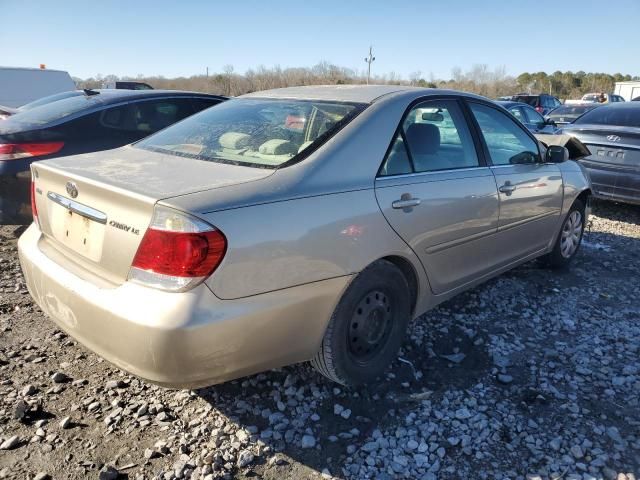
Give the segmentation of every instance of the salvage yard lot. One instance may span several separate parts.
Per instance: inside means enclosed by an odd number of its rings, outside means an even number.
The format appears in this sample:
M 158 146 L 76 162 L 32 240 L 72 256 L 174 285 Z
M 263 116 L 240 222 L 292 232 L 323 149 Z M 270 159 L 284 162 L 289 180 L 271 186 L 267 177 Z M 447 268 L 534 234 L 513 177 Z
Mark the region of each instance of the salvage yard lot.
M 125 374 L 80 346 L 56 328 L 30 300 L 17 260 L 16 239 L 22 227 L 0 226 L 0 448 L 0 478 L 33 478 L 40 473 L 59 479 L 104 478 L 147 478 L 319 478 L 323 470 L 326 478 L 422 478 L 426 479 L 501 478 L 633 479 L 640 471 L 640 208 L 596 202 L 590 231 L 585 233 L 582 249 L 569 272 L 554 273 L 532 262 L 457 297 L 414 321 L 399 357 L 384 379 L 371 387 L 354 390 L 340 389 L 305 366 L 288 367 L 198 391 L 164 390 Z

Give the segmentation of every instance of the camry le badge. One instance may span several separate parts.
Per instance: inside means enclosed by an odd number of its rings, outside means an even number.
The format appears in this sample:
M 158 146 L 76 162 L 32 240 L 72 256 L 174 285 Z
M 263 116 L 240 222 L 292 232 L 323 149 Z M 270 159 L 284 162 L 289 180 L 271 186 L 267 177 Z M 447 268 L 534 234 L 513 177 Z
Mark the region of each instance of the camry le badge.
M 66 190 L 69 195 L 73 198 L 76 198 L 78 195 L 78 190 L 76 184 L 70 181 L 66 183 Z
M 612 142 L 619 142 L 621 139 L 621 137 L 617 135 L 611 135 L 607 136 L 607 139 Z

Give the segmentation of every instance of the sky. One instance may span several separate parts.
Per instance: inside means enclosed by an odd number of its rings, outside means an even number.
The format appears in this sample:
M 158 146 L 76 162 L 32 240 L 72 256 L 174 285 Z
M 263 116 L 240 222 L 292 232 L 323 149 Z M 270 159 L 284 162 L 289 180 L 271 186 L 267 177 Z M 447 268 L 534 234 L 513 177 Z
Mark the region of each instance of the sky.
M 449 79 L 454 66 L 468 71 L 474 64 L 486 64 L 491 69 L 504 67 L 507 74 L 516 76 L 525 71 L 591 71 L 640 75 L 636 49 L 640 19 L 640 0 L 618 0 L 610 4 L 593 0 L 402 0 L 319 0 L 226 1 L 104 0 L 98 1 L 54 0 L 0 0 L 0 66 L 60 68 L 79 78 L 110 74 L 121 76 L 188 76 L 219 71 L 230 64 L 238 74 L 259 66 L 308 67 L 324 61 L 359 71 L 367 69 L 364 59 L 371 44 L 376 58 L 372 65 L 372 74 L 394 73 L 406 79 L 416 71 L 424 78 Z

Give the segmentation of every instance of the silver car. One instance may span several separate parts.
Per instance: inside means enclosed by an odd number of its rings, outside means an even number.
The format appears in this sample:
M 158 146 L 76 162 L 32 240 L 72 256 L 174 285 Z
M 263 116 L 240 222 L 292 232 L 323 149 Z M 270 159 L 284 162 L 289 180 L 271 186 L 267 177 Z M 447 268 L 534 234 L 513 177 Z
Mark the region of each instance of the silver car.
M 460 92 L 391 86 L 329 86 L 291 88 L 253 93 L 229 101 L 195 115 L 133 145 L 114 150 L 38 162 L 32 165 L 33 223 L 19 240 L 19 254 L 29 291 L 41 308 L 62 328 L 85 346 L 127 371 L 161 385 L 191 387 L 211 384 L 305 360 L 333 381 L 349 385 L 372 381 L 396 356 L 410 320 L 456 294 L 538 256 L 554 267 L 566 267 L 577 253 L 588 214 L 590 184 L 581 167 L 559 146 L 545 147 L 515 119 L 488 99 Z

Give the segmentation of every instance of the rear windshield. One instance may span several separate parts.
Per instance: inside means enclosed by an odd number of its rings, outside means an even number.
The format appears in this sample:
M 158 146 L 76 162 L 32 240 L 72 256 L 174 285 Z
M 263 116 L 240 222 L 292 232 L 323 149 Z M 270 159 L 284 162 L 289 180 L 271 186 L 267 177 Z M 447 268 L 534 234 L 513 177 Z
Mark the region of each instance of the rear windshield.
M 80 95 L 48 103 L 29 110 L 19 112 L 3 122 L 3 127 L 10 127 L 9 123 L 22 127 L 39 127 L 62 119 L 83 110 L 100 104 L 99 95 L 90 96 Z
M 586 112 L 595 108 L 594 106 L 576 105 L 572 105 L 570 106 L 562 106 L 555 109 L 547 116 L 553 117 L 556 116 L 576 116 L 581 115 Z
M 626 105 L 619 106 L 605 106 L 599 107 L 584 114 L 575 121 L 576 124 L 595 124 L 621 126 L 640 127 L 640 105 L 636 106 L 639 108 L 630 108 Z
M 539 97 L 535 96 L 528 96 L 525 95 L 521 96 L 515 96 L 513 97 L 513 101 L 522 102 L 522 103 L 526 103 L 534 107 L 538 104 Z
M 201 112 L 137 143 L 137 147 L 196 159 L 266 168 L 276 168 L 286 163 L 292 163 L 325 141 L 364 109 L 364 104 L 291 100 L 249 99 L 233 99 Z
M 63 92 L 56 94 L 44 97 L 34 101 L 26 104 L 18 108 L 18 111 L 21 112 L 35 108 L 52 102 L 57 101 L 71 97 L 77 96 L 84 95 L 84 92 L 79 90 L 73 90 L 71 91 Z

